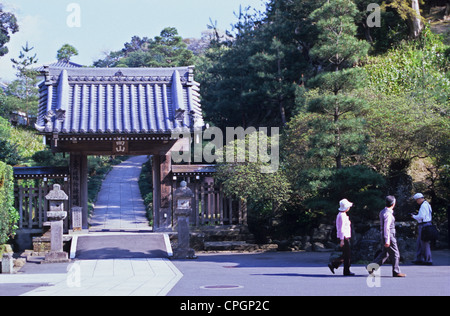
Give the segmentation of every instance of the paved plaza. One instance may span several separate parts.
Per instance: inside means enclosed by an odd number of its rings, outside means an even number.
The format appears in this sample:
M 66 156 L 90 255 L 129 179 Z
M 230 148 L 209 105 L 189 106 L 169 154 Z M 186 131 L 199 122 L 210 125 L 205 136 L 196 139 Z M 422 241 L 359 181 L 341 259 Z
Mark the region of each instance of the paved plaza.
M 378 283 L 368 277 L 364 265 L 353 265 L 351 270 L 357 274 L 353 277 L 343 277 L 338 269 L 336 275 L 331 274 L 326 264 L 328 260 L 329 253 L 310 253 L 302 252 L 292 253 L 278 252 L 241 254 L 235 253 L 199 254 L 197 260 L 171 260 L 164 258 L 138 258 L 95 260 L 76 260 L 69 264 L 43 264 L 27 263 L 18 274 L 8 275 L 0 275 L 0 295 L 49 296 L 107 296 L 111 295 L 128 296 L 188 296 L 192 297 L 213 296 L 338 296 L 359 295 L 366 296 L 429 296 L 450 295 L 450 252 L 446 250 L 433 252 L 435 264 L 430 266 L 401 265 L 402 271 L 407 274 L 406 278 L 391 278 L 391 266 L 381 266 L 381 276 Z
M 128 259 L 84 260 L 77 260 L 69 264 L 43 264 L 27 263 L 18 274 L 8 275 L 0 275 L 0 295 L 47 296 L 164 296 L 178 282 L 182 275 L 179 271 L 168 259 L 160 258 L 130 258 Z

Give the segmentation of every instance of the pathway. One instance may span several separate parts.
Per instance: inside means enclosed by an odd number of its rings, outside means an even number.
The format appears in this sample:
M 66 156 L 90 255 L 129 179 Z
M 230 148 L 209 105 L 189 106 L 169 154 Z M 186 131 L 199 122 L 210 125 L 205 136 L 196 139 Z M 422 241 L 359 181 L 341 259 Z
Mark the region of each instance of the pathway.
M 165 296 L 182 277 L 181 273 L 168 259 L 160 258 L 129 258 L 127 259 L 92 260 L 78 260 L 68 264 L 38 264 L 28 263 L 21 270 L 19 274 L 5 275 L 0 275 L 0 296 L 9 295 L 15 296 L 19 295 L 32 296 Z
M 94 208 L 94 213 L 90 220 L 90 231 L 152 231 L 146 216 L 145 206 L 139 190 L 138 181 L 143 164 L 149 160 L 148 156 L 135 156 L 114 167 L 104 180 Z
M 145 207 L 137 184 L 143 164 L 148 160 L 147 156 L 136 156 L 116 166 L 104 180 L 90 223 L 90 233 L 73 236 L 71 253 L 72 263 L 52 264 L 38 264 L 29 262 L 21 269 L 19 274 L 7 275 L 0 275 L 0 295 L 55 296 L 114 296 L 118 295 L 129 296 L 157 296 L 166 295 L 183 276 L 182 274 L 168 258 L 172 255 L 169 238 L 166 234 L 144 233 L 151 231 L 146 215 Z

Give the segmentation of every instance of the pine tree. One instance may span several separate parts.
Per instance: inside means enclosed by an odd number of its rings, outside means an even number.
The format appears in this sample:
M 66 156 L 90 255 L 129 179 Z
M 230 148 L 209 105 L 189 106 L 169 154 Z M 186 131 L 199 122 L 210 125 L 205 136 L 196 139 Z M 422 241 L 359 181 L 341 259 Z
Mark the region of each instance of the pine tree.
M 35 48 L 29 46 L 27 41 L 25 46 L 23 46 L 18 59 L 11 58 L 14 67 L 17 71 L 17 79 L 12 82 L 8 89 L 10 93 L 18 97 L 23 101 L 23 107 L 21 110 L 27 113 L 27 124 L 30 124 L 31 117 L 37 115 L 37 108 L 39 95 L 37 85 L 39 72 L 32 68 L 37 62 L 36 54 L 32 55 L 32 50 Z
M 368 53 L 369 44 L 356 38 L 356 30 L 355 19 L 358 13 L 356 5 L 350 0 L 330 0 L 310 15 L 311 19 L 315 21 L 319 32 L 319 41 L 311 50 L 311 54 L 323 69 L 332 71 L 321 73 L 307 83 L 312 87 L 317 87 L 320 91 L 319 96 L 311 100 L 307 106 L 307 111 L 321 115 L 311 124 L 314 132 L 310 139 L 311 143 L 309 154 L 323 161 L 325 165 L 331 156 L 335 163 L 336 168 L 341 169 L 343 165 L 343 158 L 356 159 L 364 150 L 364 144 L 366 137 L 363 131 L 363 120 L 360 115 L 364 108 L 363 102 L 351 93 L 361 80 L 361 73 L 355 68 L 349 68 Z

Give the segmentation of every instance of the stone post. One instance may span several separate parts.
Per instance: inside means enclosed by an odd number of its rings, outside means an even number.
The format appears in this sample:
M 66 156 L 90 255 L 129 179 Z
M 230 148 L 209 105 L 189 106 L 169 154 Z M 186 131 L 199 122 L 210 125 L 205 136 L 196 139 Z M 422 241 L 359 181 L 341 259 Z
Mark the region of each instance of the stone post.
M 14 263 L 13 254 L 11 253 L 4 253 L 2 256 L 2 273 L 5 274 L 13 274 L 14 272 Z
M 175 216 L 177 219 L 178 243 L 177 247 L 174 251 L 173 259 L 196 259 L 195 252 L 190 246 L 190 228 L 189 221 L 190 215 L 192 211 L 192 200 L 194 195 L 191 190 L 187 186 L 187 184 L 184 180 L 181 184 L 181 187 L 175 190 L 174 196 L 176 209 L 175 210 Z
M 63 220 L 67 217 L 67 213 L 64 209 L 64 201 L 69 199 L 65 192 L 60 189 L 60 185 L 55 184 L 52 191 L 49 192 L 46 198 L 49 202 L 49 210 L 47 213 L 47 217 L 50 224 L 50 230 L 51 236 L 50 238 L 51 250 L 45 257 L 44 263 L 49 263 L 66 262 L 70 261 L 67 253 L 63 251 Z

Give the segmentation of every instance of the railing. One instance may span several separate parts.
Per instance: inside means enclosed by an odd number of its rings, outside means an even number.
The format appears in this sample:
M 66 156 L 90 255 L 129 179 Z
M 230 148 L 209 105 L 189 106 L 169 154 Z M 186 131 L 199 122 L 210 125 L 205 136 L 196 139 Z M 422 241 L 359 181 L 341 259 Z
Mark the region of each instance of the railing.
M 190 183 L 189 186 L 194 194 L 193 205 L 195 209 L 191 216 L 190 221 L 191 225 L 198 227 L 203 226 L 247 225 L 247 212 L 245 203 L 225 196 L 221 186 L 205 183 Z M 44 198 L 53 187 L 48 182 L 40 180 L 29 180 L 15 186 L 15 207 L 19 214 L 20 218 L 17 224 L 20 229 L 42 229 L 47 221 L 48 201 Z M 68 182 L 61 181 L 61 189 L 68 193 Z M 68 201 L 65 201 L 64 210 L 69 210 L 68 205 Z M 68 218 L 65 221 L 65 231 L 67 230 Z
M 216 186 L 212 184 L 204 183 L 190 183 L 189 186 L 194 194 L 193 205 L 195 210 L 192 214 L 190 220 L 192 226 L 203 226 L 208 225 L 212 226 L 221 225 L 245 225 L 247 222 L 247 212 L 245 204 L 232 198 L 225 196 L 221 186 Z

